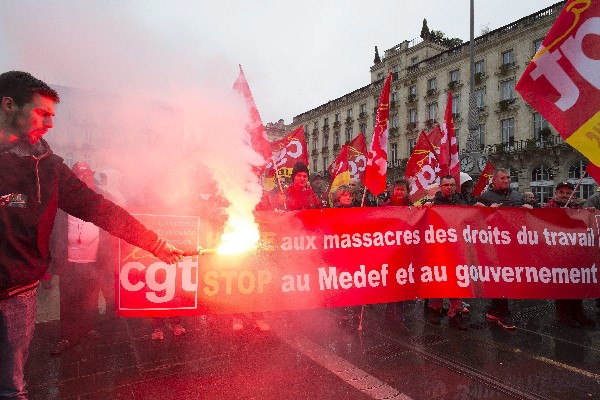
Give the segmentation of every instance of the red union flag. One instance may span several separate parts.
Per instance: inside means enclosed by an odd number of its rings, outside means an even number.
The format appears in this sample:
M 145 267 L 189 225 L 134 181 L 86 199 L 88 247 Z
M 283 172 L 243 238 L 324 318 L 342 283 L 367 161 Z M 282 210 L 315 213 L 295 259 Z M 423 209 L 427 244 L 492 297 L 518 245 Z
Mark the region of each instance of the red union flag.
M 444 119 L 441 129 L 442 133 L 443 133 L 441 141 L 439 161 L 440 163 L 440 177 L 444 175 L 449 175 L 453 176 L 457 184 L 456 191 L 460 193 L 460 167 L 455 133 L 452 112 L 452 92 L 448 91 L 448 99 L 445 112 Z
M 333 195 L 340 186 L 349 184 L 350 180 L 349 163 L 349 150 L 347 145 L 343 145 L 339 155 L 334 162 L 335 167 L 333 173 L 330 175 L 332 176 L 331 181 L 330 188 L 328 189 L 330 204 L 333 205 Z
M 586 168 L 586 173 L 594 179 L 599 186 L 600 184 L 600 167 L 594 164 L 591 163 L 590 162 Z
M 517 84 L 516 89 L 526 101 L 554 126 L 566 142 L 578 150 L 596 165 L 600 164 L 600 2 L 588 0 L 570 0 L 560 14 L 544 40 L 540 48 Z
M 405 174 L 405 178 L 411 182 L 410 192 L 409 196 L 412 202 L 416 204 L 422 200 L 426 195 L 428 186 L 438 181 L 439 165 L 435 149 L 424 130 L 419 136 L 418 140 L 408 161 Z M 430 135 L 434 136 L 438 141 L 438 150 L 439 148 L 439 129 L 435 128 Z
M 264 185 L 267 190 L 271 190 L 275 186 L 274 177 L 275 173 L 274 164 L 279 176 L 290 177 L 293 167 L 296 162 L 302 162 L 308 166 L 308 156 L 304 131 L 304 126 L 300 125 L 297 129 L 293 131 L 282 139 L 271 143 L 272 157 L 272 161 L 267 164 L 266 169 L 266 175 Z
M 365 186 L 376 196 L 383 192 L 386 188 L 387 158 L 389 105 L 390 86 L 392 74 L 391 72 L 387 78 L 380 96 L 377 113 L 376 122 L 372 139 L 370 151 L 368 155 L 365 176 Z
M 367 150 L 365 137 L 363 131 L 359 135 L 347 144 L 348 152 L 348 163 L 350 178 L 353 179 L 360 179 L 361 182 L 364 182 L 364 178 L 367 159 Z M 333 177 L 336 166 L 335 160 L 329 165 L 328 170 L 329 174 Z
M 495 168 L 492 163 L 488 160 L 472 192 L 472 196 L 478 196 L 482 194 L 484 190 L 488 187 L 491 182 Z
M 263 161 L 258 167 L 264 167 L 271 159 L 271 147 L 254 100 L 241 65 L 239 65 L 239 75 L 232 88 L 237 91 L 245 100 L 249 113 L 250 120 L 246 127 L 246 131 L 250 135 L 248 142 L 256 152 L 262 157 Z

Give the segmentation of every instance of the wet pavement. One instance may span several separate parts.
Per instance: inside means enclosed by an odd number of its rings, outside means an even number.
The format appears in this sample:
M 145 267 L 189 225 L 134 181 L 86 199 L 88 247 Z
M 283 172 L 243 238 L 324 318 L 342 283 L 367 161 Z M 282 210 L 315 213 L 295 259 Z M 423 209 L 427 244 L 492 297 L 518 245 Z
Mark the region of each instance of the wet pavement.
M 233 333 L 230 316 L 205 316 L 183 319 L 186 334 L 176 337 L 167 329 L 164 341 L 151 341 L 152 323 L 146 319 L 119 318 L 105 319 L 98 327 L 99 336 L 89 338 L 59 356 L 50 356 L 49 351 L 59 338 L 59 327 L 56 290 L 40 289 L 38 321 L 26 372 L 31 400 L 50 399 L 416 399 L 600 399 L 600 330 L 596 328 L 573 328 L 559 326 L 554 317 L 554 302 L 528 299 L 510 302 L 518 328 L 513 334 L 485 320 L 487 300 L 469 299 L 471 308 L 468 331 L 449 329 L 446 317 L 439 326 L 426 323 L 422 301 L 405 302 L 406 324 L 384 325 L 384 304 L 365 308 L 363 328 L 360 332 L 354 321 L 341 321 L 336 310 L 314 310 L 268 313 L 265 318 L 271 325 L 271 332 L 259 332 L 247 319 L 245 330 Z M 585 312 L 600 325 L 600 313 L 593 300 L 584 300 Z

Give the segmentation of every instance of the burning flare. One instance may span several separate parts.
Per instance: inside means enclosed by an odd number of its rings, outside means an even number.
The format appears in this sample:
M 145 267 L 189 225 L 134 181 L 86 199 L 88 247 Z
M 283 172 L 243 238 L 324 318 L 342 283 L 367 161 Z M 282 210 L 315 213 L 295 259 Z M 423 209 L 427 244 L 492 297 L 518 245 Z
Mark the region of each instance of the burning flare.
M 255 222 L 253 214 L 251 213 L 243 213 L 229 214 L 229 219 L 225 226 L 224 232 L 221 237 L 221 243 L 217 250 L 218 254 L 239 254 L 253 249 L 258 242 L 260 237 L 258 226 Z

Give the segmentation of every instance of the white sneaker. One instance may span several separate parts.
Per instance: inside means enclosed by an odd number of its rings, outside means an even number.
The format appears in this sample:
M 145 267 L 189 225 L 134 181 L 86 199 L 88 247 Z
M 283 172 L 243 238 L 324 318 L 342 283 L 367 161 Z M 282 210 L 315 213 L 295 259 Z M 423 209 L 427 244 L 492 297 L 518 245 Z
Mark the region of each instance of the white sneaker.
M 186 331 L 186 329 L 180 325 L 178 324 L 173 326 L 172 325 L 172 329 L 174 336 L 179 336 L 185 333 Z
M 270 330 L 270 326 L 262 319 L 258 319 L 254 321 L 254 326 L 257 328 L 261 331 L 265 332 Z
M 163 340 L 164 338 L 164 334 L 161 328 L 156 328 L 151 335 L 151 339 L 154 340 Z
M 233 321 L 232 326 L 234 331 L 237 332 L 241 331 L 244 328 L 242 320 L 238 318 L 233 318 Z

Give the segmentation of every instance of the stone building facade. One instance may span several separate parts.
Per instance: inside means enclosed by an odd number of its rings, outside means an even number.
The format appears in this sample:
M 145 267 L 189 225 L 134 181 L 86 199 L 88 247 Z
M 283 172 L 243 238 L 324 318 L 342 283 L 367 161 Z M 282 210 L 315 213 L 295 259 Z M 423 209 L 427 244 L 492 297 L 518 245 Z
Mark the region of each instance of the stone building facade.
M 469 42 L 450 48 L 420 38 L 404 42 L 386 51 L 381 58 L 376 48 L 374 63 L 370 69 L 371 83 L 339 98 L 296 116 L 288 127 L 288 132 L 304 124 L 312 172 L 326 175 L 327 166 L 334 160 L 343 144 L 348 142 L 360 132 L 364 132 L 370 144 L 374 125 L 378 100 L 385 78 L 389 72 L 393 73 L 390 100 L 388 163 L 388 181 L 403 176 L 406 163 L 421 130 L 429 131 L 437 123 L 442 123 L 449 92 L 452 91 L 454 121 L 461 159 L 461 170 L 470 174 L 476 180 L 488 159 L 497 167 L 505 167 L 511 171 L 513 186 L 522 191 L 534 191 L 542 203 L 552 197 L 556 183 L 563 181 L 578 182 L 586 166 L 586 159 L 565 143 L 552 127 L 535 110 L 525 103 L 514 89 L 517 82 L 566 2 L 561 2 L 474 39 L 474 88 L 476 112 L 479 126 L 477 131 L 470 134 L 477 139 L 476 147 L 467 149 L 470 75 Z M 592 178 L 584 178 L 577 192 L 580 198 L 587 198 L 597 188 Z

